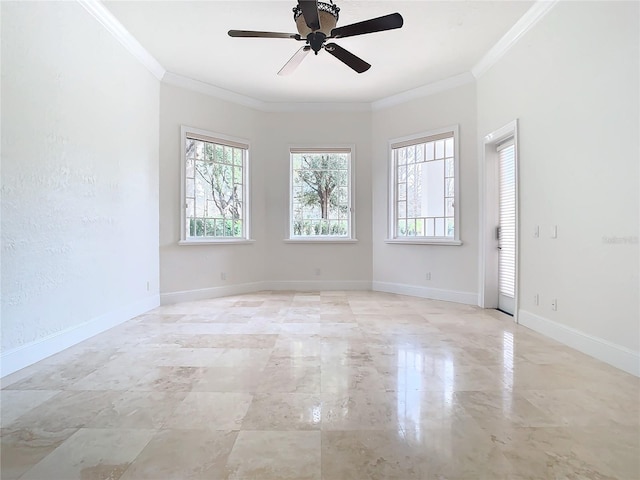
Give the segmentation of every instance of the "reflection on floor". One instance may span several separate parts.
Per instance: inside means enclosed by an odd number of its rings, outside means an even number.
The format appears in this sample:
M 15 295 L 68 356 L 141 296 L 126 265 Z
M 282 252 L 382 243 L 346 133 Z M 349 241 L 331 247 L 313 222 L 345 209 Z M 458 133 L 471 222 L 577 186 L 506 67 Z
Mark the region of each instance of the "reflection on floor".
M 640 479 L 639 379 L 554 342 L 512 322 L 505 314 L 463 305 L 374 292 L 263 292 L 255 294 L 164 306 L 2 380 L 1 479 L 158 479 L 471 479 Z

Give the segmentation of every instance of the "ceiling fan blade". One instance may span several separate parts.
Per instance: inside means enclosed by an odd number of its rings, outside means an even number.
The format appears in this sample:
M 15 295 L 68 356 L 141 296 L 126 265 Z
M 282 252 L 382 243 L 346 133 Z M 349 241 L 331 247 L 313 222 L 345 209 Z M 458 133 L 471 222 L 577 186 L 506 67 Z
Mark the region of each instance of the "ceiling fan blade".
M 329 38 L 340 38 L 388 30 L 400 28 L 403 24 L 403 17 L 398 13 L 394 13 L 388 15 L 336 28 L 333 29 Z
M 341 61 L 354 70 L 358 73 L 362 73 L 368 70 L 372 66 L 355 55 L 345 49 L 334 43 L 329 43 L 325 45 L 325 50 L 332 55 Z
M 301 39 L 299 34 L 290 33 L 270 32 L 257 31 L 235 30 L 229 30 L 228 35 L 232 37 L 240 37 L 251 38 L 255 37 L 266 38 L 290 38 L 294 39 L 299 40 Z
M 320 25 L 318 9 L 317 0 L 298 0 L 299 5 L 306 23 L 309 28 L 313 31 L 320 30 Z
M 308 53 L 311 49 L 311 46 L 306 45 L 297 50 L 296 52 L 281 69 L 277 74 L 281 76 L 286 76 L 292 73 L 300 64 L 304 59 Z

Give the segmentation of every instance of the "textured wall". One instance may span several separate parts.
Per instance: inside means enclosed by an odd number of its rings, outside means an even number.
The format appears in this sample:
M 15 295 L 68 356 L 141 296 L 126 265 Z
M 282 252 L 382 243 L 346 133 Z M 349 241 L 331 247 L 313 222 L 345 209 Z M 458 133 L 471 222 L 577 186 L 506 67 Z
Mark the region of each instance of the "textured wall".
M 2 345 L 3 352 L 94 319 L 158 293 L 158 138 L 159 82 L 76 2 L 2 2 L 2 84 L 1 88 L 2 184 Z

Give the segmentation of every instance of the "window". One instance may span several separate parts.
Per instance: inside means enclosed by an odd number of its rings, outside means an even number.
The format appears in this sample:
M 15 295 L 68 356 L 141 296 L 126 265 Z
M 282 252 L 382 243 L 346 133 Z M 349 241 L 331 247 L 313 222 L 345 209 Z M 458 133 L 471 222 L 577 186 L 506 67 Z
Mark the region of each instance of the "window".
M 390 141 L 391 172 L 390 201 L 390 237 L 388 241 L 392 243 L 426 243 L 459 244 L 457 169 L 458 165 L 458 127 L 454 126 L 414 136 Z
M 311 149 L 307 148 L 290 148 L 291 179 L 290 206 L 290 228 L 289 239 L 294 240 L 346 241 L 353 240 L 352 215 L 351 169 L 352 147 Z
M 202 243 L 237 242 L 249 239 L 248 212 L 248 142 L 188 127 L 182 127 L 183 189 L 182 228 L 181 239 L 183 244 Z

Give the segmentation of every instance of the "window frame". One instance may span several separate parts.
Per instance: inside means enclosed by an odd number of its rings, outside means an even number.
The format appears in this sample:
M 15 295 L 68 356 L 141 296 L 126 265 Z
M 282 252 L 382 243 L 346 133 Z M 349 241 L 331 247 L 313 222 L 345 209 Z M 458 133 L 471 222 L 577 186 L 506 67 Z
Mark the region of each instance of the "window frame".
M 384 243 L 395 244 L 418 244 L 458 246 L 463 244 L 460 238 L 460 196 L 459 179 L 460 175 L 459 164 L 460 149 L 459 144 L 459 127 L 458 124 L 431 130 L 388 140 L 388 166 L 389 170 L 388 195 L 388 215 L 387 238 Z M 454 237 L 440 236 L 424 236 L 402 237 L 396 235 L 398 192 L 397 193 L 396 162 L 393 150 L 400 145 L 408 146 L 428 142 L 431 138 L 440 136 L 449 133 L 453 133 L 454 149 Z
M 250 198 L 250 177 L 249 173 L 250 161 L 250 144 L 249 140 L 193 127 L 181 125 L 180 144 L 181 173 L 180 196 L 180 236 L 179 245 L 204 245 L 227 244 L 246 244 L 255 242 L 251 239 Z M 187 205 L 186 198 L 186 141 L 189 134 L 210 139 L 212 143 L 238 147 L 245 149 L 243 157 L 243 196 L 242 201 L 243 235 L 239 237 L 187 237 L 186 224 L 187 217 L 186 212 Z
M 353 181 L 356 149 L 354 144 L 293 144 L 288 146 L 289 158 L 289 213 L 288 213 L 285 243 L 357 243 L 355 224 L 355 190 Z M 294 177 L 293 168 L 293 153 L 332 153 L 348 153 L 349 155 L 347 174 L 348 174 L 347 188 L 348 206 L 347 226 L 348 236 L 323 235 L 311 236 L 301 236 L 293 234 L 294 199 L 293 188 Z

